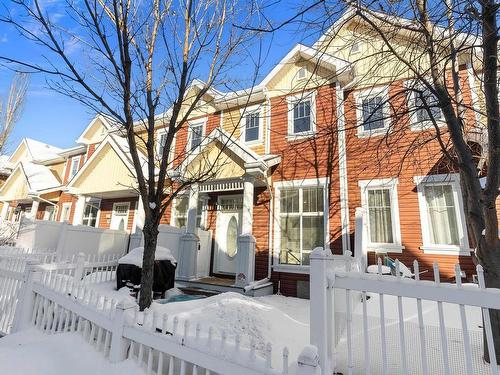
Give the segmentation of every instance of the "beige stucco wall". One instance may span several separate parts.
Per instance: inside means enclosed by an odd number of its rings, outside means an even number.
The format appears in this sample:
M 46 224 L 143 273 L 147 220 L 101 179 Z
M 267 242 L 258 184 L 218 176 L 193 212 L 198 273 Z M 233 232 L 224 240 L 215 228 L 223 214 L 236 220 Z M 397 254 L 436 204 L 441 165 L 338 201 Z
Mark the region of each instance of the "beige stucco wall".
M 87 194 L 125 190 L 136 186 L 136 182 L 131 173 L 119 156 L 109 144 L 106 144 L 90 163 L 85 170 L 71 186 L 81 194 Z

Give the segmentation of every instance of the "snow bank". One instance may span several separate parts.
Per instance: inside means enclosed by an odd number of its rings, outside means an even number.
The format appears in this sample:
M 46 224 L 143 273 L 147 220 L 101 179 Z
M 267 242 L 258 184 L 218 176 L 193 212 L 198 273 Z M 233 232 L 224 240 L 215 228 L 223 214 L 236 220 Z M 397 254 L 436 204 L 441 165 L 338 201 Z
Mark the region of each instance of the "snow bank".
M 0 339 L 0 373 L 5 374 L 42 375 L 86 375 L 90 374 L 99 375 L 144 374 L 144 371 L 133 362 L 128 360 L 114 364 L 110 363 L 103 355 L 90 345 L 77 333 L 64 333 L 49 335 L 35 329 L 29 329 Z
M 144 249 L 144 247 L 137 247 L 132 250 L 126 255 L 119 259 L 118 264 L 127 264 L 134 265 L 138 267 L 142 268 Z M 169 260 L 173 265 L 177 264 L 176 260 L 173 256 L 171 251 L 165 247 L 157 246 L 155 253 L 155 260 Z
M 178 316 L 180 327 L 187 318 L 193 325 L 200 323 L 202 330 L 202 335 L 206 336 L 210 325 L 220 334 L 222 330 L 226 332 L 228 339 L 232 340 L 238 333 L 241 337 L 243 346 L 248 346 L 251 338 L 255 340 L 259 352 L 264 356 L 266 343 L 271 342 L 273 349 L 273 364 L 278 365 L 282 362 L 282 351 L 285 346 L 289 348 L 291 360 L 295 359 L 309 341 L 309 301 L 280 296 L 270 296 L 254 298 L 241 295 L 237 293 L 225 293 L 199 300 L 161 304 L 153 304 L 152 310 L 161 313 L 166 313 L 169 317 Z

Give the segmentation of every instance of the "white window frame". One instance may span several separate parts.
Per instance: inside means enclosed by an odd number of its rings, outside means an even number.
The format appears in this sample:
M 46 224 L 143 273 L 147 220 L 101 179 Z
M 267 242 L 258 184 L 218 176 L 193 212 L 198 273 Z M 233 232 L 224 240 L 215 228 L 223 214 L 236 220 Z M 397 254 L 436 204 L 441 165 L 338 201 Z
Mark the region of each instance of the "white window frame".
M 200 221 L 200 229 L 206 230 L 207 212 L 206 207 L 208 203 L 209 197 L 207 196 L 199 196 L 198 201 L 202 203 Z M 178 216 L 176 211 L 176 205 L 178 200 L 184 198 L 188 200 L 188 207 L 189 205 L 189 195 L 185 194 L 181 194 L 176 197 L 171 205 L 170 225 L 176 227 L 175 223 Z M 186 224 L 187 222 L 187 211 L 189 210 L 189 206 L 186 212 Z
M 124 231 L 129 231 L 128 227 L 128 223 L 130 214 L 130 202 L 114 202 L 112 208 L 112 212 L 111 214 L 110 225 L 115 214 L 115 207 L 123 205 L 123 206 L 127 206 L 127 211 L 126 215 Z
M 85 203 L 82 215 L 82 226 L 87 224 L 83 224 L 83 222 L 85 219 L 85 212 L 87 205 L 89 205 L 92 200 L 95 202 L 98 202 L 98 205 L 94 205 L 99 208 L 98 209 L 96 216 L 96 222 L 94 227 L 97 228 L 99 227 L 99 224 L 101 211 L 100 207 L 102 202 L 101 199 L 96 198 L 90 199 L 87 201 Z
M 66 208 L 69 208 L 68 215 L 68 220 L 67 218 L 68 223 L 70 221 L 69 218 L 71 216 L 72 202 L 66 202 L 62 204 L 61 212 L 61 216 L 59 220 L 60 222 L 64 222 L 65 221 L 63 218 L 63 213 L 64 213 Z
M 317 92 L 315 91 L 305 92 L 299 94 L 287 96 L 288 116 L 288 140 L 292 140 L 310 137 L 315 135 L 316 131 L 316 96 Z M 293 133 L 294 123 L 294 107 L 296 104 L 308 100 L 310 101 L 310 120 L 311 122 L 309 131 L 302 132 L 298 133 Z
M 208 119 L 204 117 L 204 119 L 189 121 L 188 124 L 188 132 L 187 143 L 186 152 L 189 153 L 198 153 L 200 150 L 204 140 L 204 138 L 206 135 L 206 124 Z M 192 127 L 202 126 L 202 133 L 201 137 L 202 137 L 200 145 L 193 149 L 191 148 L 192 134 Z
M 315 178 L 313 179 L 309 179 L 285 181 L 279 181 L 274 183 L 274 228 L 273 233 L 274 237 L 273 244 L 273 269 L 278 272 L 283 272 L 309 274 L 310 265 L 302 265 L 280 264 L 281 236 L 280 210 L 281 211 L 280 199 L 281 197 L 281 189 L 292 188 L 315 187 L 323 187 L 323 199 L 324 247 L 329 247 L 329 213 L 328 196 L 329 178 Z M 299 192 L 299 205 L 302 205 L 302 194 Z
M 56 221 L 57 213 L 57 206 L 51 205 L 47 205 L 44 210 L 43 220 L 47 221 Z M 47 209 L 52 209 L 52 220 L 49 218 L 50 214 L 50 210 Z
M 363 210 L 363 237 L 367 241 L 363 241 L 369 251 L 374 251 L 378 253 L 402 253 L 404 246 L 402 247 L 398 197 L 397 188 L 398 182 L 399 182 L 397 178 L 382 178 L 384 179 L 361 180 L 357 182 L 361 190 L 361 202 Z M 380 189 L 390 189 L 391 216 L 392 230 L 394 243 L 375 243 L 371 242 L 369 219 L 368 192 L 371 190 L 377 190 Z
M 240 140 L 246 145 L 254 145 L 263 143 L 263 123 L 264 117 L 262 112 L 263 104 L 258 104 L 253 106 L 252 106 L 241 109 L 240 113 L 241 117 L 240 133 L 241 135 Z M 246 141 L 246 116 L 249 115 L 254 114 L 258 112 L 259 118 L 259 125 L 258 140 Z
M 430 120 L 419 122 L 417 116 L 417 109 L 415 105 L 416 98 L 417 94 L 412 88 L 419 85 L 414 80 L 410 80 L 405 82 L 405 87 L 408 91 L 408 108 L 410 120 L 410 130 L 415 131 L 420 131 L 428 129 L 432 129 L 434 126 L 433 122 Z M 436 120 L 437 127 L 442 127 L 446 125 L 446 122 L 442 113 L 441 109 L 439 109 L 442 116 L 443 116 L 441 120 Z
M 68 180 L 71 180 L 78 172 L 80 167 L 81 159 L 82 156 L 80 155 L 76 156 L 74 156 L 71 158 L 69 175 Z M 75 173 L 73 173 L 73 165 L 75 161 L 77 161 L 76 166 L 77 164 L 77 168 Z
M 460 183 L 460 175 L 455 173 L 453 174 L 444 174 L 421 176 L 415 176 L 414 181 L 417 187 L 421 223 L 421 227 L 423 244 L 421 248 L 426 254 L 445 255 L 470 255 L 471 250 L 469 246 L 467 228 L 461 190 Z M 443 185 L 451 185 L 453 193 L 454 204 L 456 208 L 456 218 L 460 245 L 440 245 L 432 244 L 430 240 L 431 236 L 429 230 L 429 223 L 427 215 L 427 204 L 424 193 L 424 186 L 428 184 Z
M 355 92 L 354 96 L 356 107 L 357 136 L 361 138 L 385 134 L 389 128 L 391 120 L 388 99 L 388 86 L 384 86 L 380 87 L 373 87 Z M 374 98 L 372 97 L 382 96 L 383 103 L 382 107 L 384 127 L 379 129 L 369 130 L 364 130 L 363 109 L 362 103 L 364 99 Z

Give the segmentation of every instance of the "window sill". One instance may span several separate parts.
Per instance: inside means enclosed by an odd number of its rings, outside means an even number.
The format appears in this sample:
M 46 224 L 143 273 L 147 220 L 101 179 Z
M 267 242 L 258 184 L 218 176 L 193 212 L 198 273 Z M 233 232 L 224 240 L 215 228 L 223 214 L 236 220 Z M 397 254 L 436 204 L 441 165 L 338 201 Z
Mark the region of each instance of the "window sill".
M 316 133 L 314 132 L 303 132 L 305 133 L 293 134 L 288 134 L 287 136 L 287 140 L 290 141 L 305 140 L 303 139 L 311 138 L 315 137 Z
M 449 246 L 443 245 L 441 246 L 427 245 L 425 246 L 420 246 L 420 249 L 423 250 L 424 254 L 437 255 L 453 255 L 470 256 L 472 249 L 467 248 L 463 248 L 455 246 Z
M 278 272 L 288 273 L 305 274 L 309 274 L 310 272 L 310 266 L 304 265 L 294 265 L 281 264 L 277 265 L 273 265 L 273 271 Z
M 405 247 L 401 245 L 389 244 L 371 244 L 367 246 L 367 250 L 371 252 L 387 254 L 385 253 L 402 253 L 405 248 Z
M 378 136 L 383 136 L 387 134 L 388 128 L 384 128 L 380 129 L 372 131 L 360 131 L 357 133 L 357 137 L 360 138 L 368 138 Z

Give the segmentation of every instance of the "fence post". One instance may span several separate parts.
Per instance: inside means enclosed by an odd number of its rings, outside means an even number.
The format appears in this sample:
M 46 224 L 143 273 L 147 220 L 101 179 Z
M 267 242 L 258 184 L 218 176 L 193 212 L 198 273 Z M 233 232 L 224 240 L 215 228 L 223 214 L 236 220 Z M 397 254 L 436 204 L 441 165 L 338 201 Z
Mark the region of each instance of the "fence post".
M 79 284 L 83 278 L 84 274 L 85 262 L 85 254 L 83 253 L 79 253 L 76 260 L 76 266 L 74 276 L 74 284 Z
M 327 293 L 328 282 L 327 279 L 327 269 L 328 255 L 326 251 L 321 248 L 315 248 L 310 255 L 310 344 L 316 347 L 320 366 L 323 373 L 327 374 L 331 373 L 330 369 L 331 363 L 329 356 L 327 331 L 328 323 L 327 319 L 334 319 L 333 311 L 328 314 Z
M 304 348 L 299 355 L 297 360 L 298 368 L 296 374 L 299 375 L 321 375 L 322 373 L 327 375 L 331 373 L 327 372 L 324 372 L 319 365 L 320 360 L 317 347 L 310 345 Z
M 357 207 L 355 210 L 355 237 L 354 256 L 357 258 L 362 259 L 365 265 L 367 265 L 367 250 L 365 246 L 363 246 L 363 240 L 364 226 L 363 219 L 364 213 L 363 208 Z
M 125 300 L 118 303 L 116 307 L 115 314 L 111 331 L 112 335 L 111 340 L 111 345 L 109 354 L 109 358 L 110 362 L 114 363 L 122 361 L 126 359 L 127 346 L 127 342 L 123 335 L 123 331 L 126 321 L 126 312 L 134 309 L 136 305 L 130 301 Z
M 38 262 L 30 260 L 26 264 L 23 277 L 23 284 L 19 292 L 18 300 L 15 311 L 11 331 L 12 333 L 20 331 L 28 326 L 31 321 L 32 311 L 34 307 L 34 300 L 33 285 L 34 281 L 38 281 L 41 273 L 36 271 L 36 266 Z

